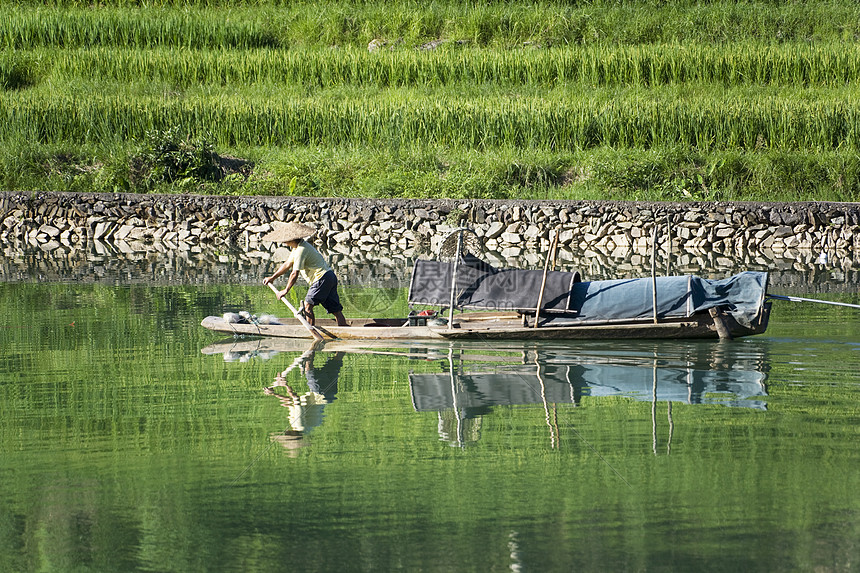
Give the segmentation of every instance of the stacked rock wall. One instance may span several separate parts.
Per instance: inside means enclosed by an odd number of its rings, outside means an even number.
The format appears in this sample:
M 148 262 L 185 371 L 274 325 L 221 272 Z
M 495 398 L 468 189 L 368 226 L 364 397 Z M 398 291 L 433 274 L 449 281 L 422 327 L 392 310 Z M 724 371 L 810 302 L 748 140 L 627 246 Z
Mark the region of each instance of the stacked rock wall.
M 845 256 L 860 251 L 860 204 L 808 203 L 639 203 L 575 201 L 465 201 L 391 200 L 279 197 L 225 197 L 180 195 L 86 194 L 48 193 L 22 194 L 0 193 L 0 240 L 40 244 L 74 244 L 94 240 L 122 244 L 134 250 L 134 244 L 222 244 L 251 248 L 280 221 L 299 220 L 318 228 L 318 238 L 329 246 L 356 246 L 369 249 L 385 246 L 400 249 L 424 248 L 433 253 L 451 229 L 464 225 L 474 230 L 488 249 L 514 257 L 524 249 L 545 249 L 557 230 L 560 247 L 580 251 L 647 250 L 656 230 L 662 249 L 671 246 L 685 250 L 729 254 L 802 251 Z

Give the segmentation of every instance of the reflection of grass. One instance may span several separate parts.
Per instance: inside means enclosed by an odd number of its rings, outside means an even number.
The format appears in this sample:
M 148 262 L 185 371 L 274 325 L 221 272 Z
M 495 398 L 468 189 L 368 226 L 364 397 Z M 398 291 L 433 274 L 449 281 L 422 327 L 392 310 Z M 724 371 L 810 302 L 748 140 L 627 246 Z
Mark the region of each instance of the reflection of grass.
M 730 402 L 737 399 L 736 395 L 732 393 L 724 392 L 715 393 L 707 392 L 702 395 L 703 402 L 713 403 L 726 402 Z
M 406 304 L 407 292 L 406 288 L 384 288 L 348 286 L 340 288 L 341 301 L 345 308 L 344 312 L 347 316 L 362 317 L 405 317 L 408 313 L 408 305 Z

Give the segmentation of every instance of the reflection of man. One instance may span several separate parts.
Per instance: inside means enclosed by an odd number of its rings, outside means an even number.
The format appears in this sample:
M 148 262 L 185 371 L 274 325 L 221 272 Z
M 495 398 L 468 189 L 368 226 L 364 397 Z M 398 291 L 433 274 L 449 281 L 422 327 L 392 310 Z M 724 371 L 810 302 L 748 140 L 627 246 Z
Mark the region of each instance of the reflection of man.
M 302 439 L 305 434 L 322 423 L 324 406 L 335 400 L 339 375 L 343 362 L 343 352 L 332 353 L 323 366 L 318 368 L 314 366 L 314 356 L 318 346 L 314 345 L 298 359 L 296 363 L 276 376 L 272 385 L 264 389 L 264 394 L 276 396 L 284 407 L 289 410 L 289 430 L 274 438 L 287 448 L 292 449 L 303 446 Z M 287 383 L 286 376 L 295 365 L 300 366 L 308 385 L 308 391 L 300 395 Z M 276 393 L 275 387 L 284 387 L 285 394 Z

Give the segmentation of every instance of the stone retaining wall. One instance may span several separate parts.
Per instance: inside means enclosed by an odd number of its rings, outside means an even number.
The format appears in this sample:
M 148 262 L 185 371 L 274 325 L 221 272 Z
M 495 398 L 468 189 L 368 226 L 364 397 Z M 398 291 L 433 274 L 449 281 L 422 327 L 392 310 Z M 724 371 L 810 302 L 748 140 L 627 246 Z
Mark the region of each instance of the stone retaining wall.
M 473 228 L 489 250 L 515 257 L 524 250 L 546 251 L 553 231 L 558 230 L 560 248 L 581 251 L 649 251 L 653 230 L 657 230 L 660 248 L 692 252 L 713 252 L 730 256 L 766 252 L 786 253 L 790 257 L 803 252 L 843 257 L 860 252 L 860 203 L 638 203 L 578 201 L 509 201 L 391 200 L 279 197 L 237 197 L 168 195 L 39 193 L 28 194 L 0 192 L 0 241 L 45 246 L 103 241 L 133 250 L 160 242 L 168 248 L 180 244 L 230 246 L 253 249 L 278 222 L 299 220 L 318 228 L 318 240 L 335 250 L 390 248 L 435 252 L 446 235 L 459 225 Z

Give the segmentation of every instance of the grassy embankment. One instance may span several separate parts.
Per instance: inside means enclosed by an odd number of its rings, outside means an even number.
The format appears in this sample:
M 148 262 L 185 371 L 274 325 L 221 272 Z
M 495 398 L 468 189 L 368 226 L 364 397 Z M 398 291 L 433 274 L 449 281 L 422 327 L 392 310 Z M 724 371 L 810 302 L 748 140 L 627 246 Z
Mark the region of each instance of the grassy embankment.
M 602 1 L 579 5 L 548 2 L 527 6 L 507 1 L 477 6 L 464 2 L 366 4 L 359 2 L 288 3 L 180 2 L 145 8 L 117 0 L 93 6 L 71 2 L 39 3 L 0 1 L 0 188 L 10 190 L 174 191 L 212 193 L 408 197 L 811 200 L 860 201 L 860 92 L 860 5 L 844 0 L 823 3 Z M 383 47 L 371 53 L 367 45 L 376 38 Z

